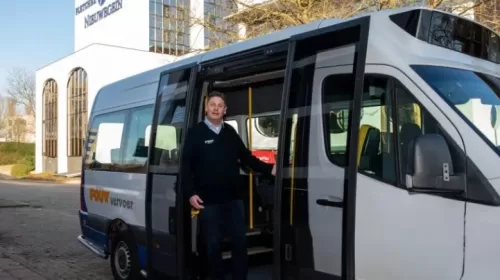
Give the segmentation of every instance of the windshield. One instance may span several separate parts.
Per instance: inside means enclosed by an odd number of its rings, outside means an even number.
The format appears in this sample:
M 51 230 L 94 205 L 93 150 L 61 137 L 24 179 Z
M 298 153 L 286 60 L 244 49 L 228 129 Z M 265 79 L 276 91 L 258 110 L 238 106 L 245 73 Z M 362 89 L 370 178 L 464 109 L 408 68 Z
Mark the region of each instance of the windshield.
M 419 65 L 415 65 L 411 67 L 442 97 L 459 111 L 478 131 L 495 146 L 500 145 L 500 116 L 498 116 L 500 107 L 500 79 L 496 77 L 468 70 L 437 66 Z

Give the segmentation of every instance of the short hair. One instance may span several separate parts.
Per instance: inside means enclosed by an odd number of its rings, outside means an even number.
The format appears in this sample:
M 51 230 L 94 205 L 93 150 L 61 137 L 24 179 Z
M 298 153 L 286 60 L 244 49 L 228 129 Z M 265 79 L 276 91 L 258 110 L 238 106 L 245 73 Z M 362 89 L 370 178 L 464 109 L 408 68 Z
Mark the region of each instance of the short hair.
M 208 94 L 207 99 L 207 103 L 211 98 L 216 97 L 218 97 L 222 99 L 225 103 L 225 97 L 224 93 L 217 91 L 212 91 Z

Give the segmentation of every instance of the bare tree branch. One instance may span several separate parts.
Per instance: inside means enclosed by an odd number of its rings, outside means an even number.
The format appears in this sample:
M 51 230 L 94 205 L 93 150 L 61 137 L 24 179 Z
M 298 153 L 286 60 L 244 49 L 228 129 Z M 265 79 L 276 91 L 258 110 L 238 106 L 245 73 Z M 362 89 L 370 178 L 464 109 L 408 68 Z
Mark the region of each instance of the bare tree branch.
M 22 68 L 15 68 L 8 72 L 6 93 L 13 99 L 16 104 L 24 106 L 25 113 L 35 116 L 36 109 L 35 106 L 35 77 L 34 73 Z
M 486 25 L 495 31 L 500 33 L 500 0 L 482 0 L 477 2 L 481 2 L 481 5 L 474 7 L 474 13 L 475 19 L 481 23 Z

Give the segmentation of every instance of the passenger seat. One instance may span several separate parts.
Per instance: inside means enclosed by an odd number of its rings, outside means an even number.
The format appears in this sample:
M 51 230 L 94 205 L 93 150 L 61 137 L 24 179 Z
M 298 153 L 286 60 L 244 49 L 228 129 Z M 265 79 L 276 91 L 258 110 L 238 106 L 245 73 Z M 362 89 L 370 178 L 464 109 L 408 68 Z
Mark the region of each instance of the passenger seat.
M 376 161 L 379 157 L 381 133 L 379 129 L 370 125 L 361 125 L 359 134 L 358 151 L 358 166 L 359 170 L 371 171 L 377 173 L 377 167 Z

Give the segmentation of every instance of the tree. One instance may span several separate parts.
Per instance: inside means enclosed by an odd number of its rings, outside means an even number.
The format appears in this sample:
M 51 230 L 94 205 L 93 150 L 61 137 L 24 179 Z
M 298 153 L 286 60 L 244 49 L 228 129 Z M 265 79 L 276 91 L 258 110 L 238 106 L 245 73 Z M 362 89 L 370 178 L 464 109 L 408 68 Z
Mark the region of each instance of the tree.
M 500 32 L 500 0 L 482 0 L 480 6 L 476 7 L 474 11 L 475 17 L 478 21 L 486 25 L 497 32 Z
M 11 120 L 12 122 L 11 131 L 11 141 L 20 143 L 21 142 L 25 142 L 25 138 L 28 131 L 27 130 L 27 125 L 26 120 L 20 117 L 16 117 L 15 119 Z
M 18 105 L 23 105 L 26 115 L 31 115 L 34 117 L 36 112 L 35 103 L 35 96 L 36 84 L 35 77 L 34 73 L 23 68 L 15 68 L 8 72 L 6 94 L 11 97 L 14 102 Z
M 7 99 L 4 97 L 0 96 L 0 138 L 5 138 L 7 133 L 6 129 L 7 127 L 7 116 L 8 108 Z
M 203 19 L 192 16 L 192 24 L 202 27 L 211 34 L 210 43 L 202 50 L 205 51 L 223 46 L 229 41 L 233 42 L 247 39 L 286 28 L 316 21 L 322 19 L 332 18 L 343 19 L 365 13 L 388 9 L 410 6 L 426 6 L 431 8 L 440 9 L 462 15 L 478 9 L 484 1 L 500 1 L 500 0 L 478 0 L 474 1 L 454 0 L 338 0 L 271 0 L 255 2 L 251 0 L 228 0 L 229 4 L 217 6 L 217 12 L 205 14 Z M 219 14 L 227 15 L 224 19 L 218 18 L 214 14 Z

